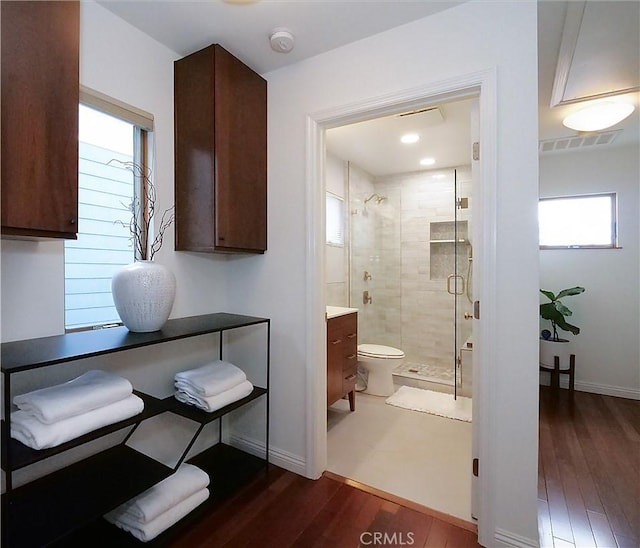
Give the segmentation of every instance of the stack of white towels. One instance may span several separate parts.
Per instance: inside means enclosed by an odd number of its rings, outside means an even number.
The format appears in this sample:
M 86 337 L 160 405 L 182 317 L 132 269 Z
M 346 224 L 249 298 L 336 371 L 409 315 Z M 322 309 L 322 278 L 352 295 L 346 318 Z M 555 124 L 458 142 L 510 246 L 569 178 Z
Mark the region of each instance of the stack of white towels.
M 221 360 L 217 360 L 197 368 L 180 372 L 175 375 L 176 399 L 184 403 L 196 406 L 208 412 L 212 412 L 247 396 L 253 391 L 253 384 L 248 381 L 245 373 L 235 365 Z
M 93 370 L 65 383 L 37 390 L 14 397 L 13 402 L 20 410 L 11 413 L 11 437 L 34 449 L 42 449 L 51 448 L 107 425 L 129 418 L 142 412 L 144 408 L 144 401 L 132 393 L 133 389 L 131 383 L 126 379 L 102 370 Z
M 209 476 L 202 470 L 190 464 L 183 463 L 174 474 L 105 515 L 105 519 L 120 528 L 129 532 L 138 539 L 144 542 L 151 540 L 181 519 L 206 500 L 209 496 Z

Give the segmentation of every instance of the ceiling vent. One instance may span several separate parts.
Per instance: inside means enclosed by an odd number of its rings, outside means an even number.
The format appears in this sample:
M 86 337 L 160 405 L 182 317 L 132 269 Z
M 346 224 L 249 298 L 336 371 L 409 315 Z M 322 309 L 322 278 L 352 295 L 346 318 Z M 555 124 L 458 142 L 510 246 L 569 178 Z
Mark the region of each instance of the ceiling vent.
M 442 110 L 437 106 L 417 109 L 401 113 L 396 115 L 399 118 L 419 115 L 421 125 L 426 126 L 432 126 L 444 122 L 444 118 Z
M 601 147 L 612 144 L 615 140 L 617 136 L 622 130 L 615 130 L 611 131 L 595 132 L 577 136 L 545 140 L 539 142 L 539 153 L 545 153 L 578 150 L 589 148 Z

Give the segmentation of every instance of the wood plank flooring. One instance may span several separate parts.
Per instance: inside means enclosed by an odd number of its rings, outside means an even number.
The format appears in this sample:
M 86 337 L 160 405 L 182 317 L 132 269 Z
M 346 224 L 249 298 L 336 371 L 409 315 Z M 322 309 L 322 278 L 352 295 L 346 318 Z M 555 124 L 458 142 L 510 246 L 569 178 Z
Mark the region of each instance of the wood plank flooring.
M 327 477 L 314 481 L 272 466 L 267 474 L 259 478 L 233 498 L 215 509 L 174 543 L 171 548 L 255 547 L 266 548 L 354 548 L 360 546 L 411 546 L 417 548 L 456 548 L 479 547 L 476 534 L 436 518 Z
M 538 503 L 540 542 L 541 548 L 640 548 L 640 401 L 577 392 L 571 397 L 567 390 L 555 391 L 541 386 Z M 426 513 L 328 477 L 313 481 L 272 466 L 269 471 L 231 499 L 213 510 L 173 544 L 172 548 L 260 547 L 265 548 L 347 548 L 374 545 L 374 535 L 387 535 L 384 546 L 409 546 L 428 548 L 462 548 L 479 546 L 476 534 Z
M 547 387 L 541 387 L 540 397 L 538 515 L 541 548 L 615 548 L 640 547 L 640 402 L 632 400 L 575 391 L 572 398 L 567 390 L 554 391 Z

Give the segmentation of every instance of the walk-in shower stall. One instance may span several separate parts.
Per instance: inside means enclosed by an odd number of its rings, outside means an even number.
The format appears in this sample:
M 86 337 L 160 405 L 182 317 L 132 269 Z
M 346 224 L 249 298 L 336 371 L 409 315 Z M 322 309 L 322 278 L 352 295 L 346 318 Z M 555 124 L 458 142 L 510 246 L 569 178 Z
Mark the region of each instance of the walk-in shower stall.
M 347 167 L 349 235 L 349 298 L 351 306 L 359 308 L 359 342 L 386 345 L 400 349 L 405 353 L 405 360 L 393 376 L 395 382 L 467 396 L 471 396 L 471 373 L 473 290 L 473 250 L 471 238 L 472 206 L 471 166 L 380 177 L 374 177 L 350 162 Z

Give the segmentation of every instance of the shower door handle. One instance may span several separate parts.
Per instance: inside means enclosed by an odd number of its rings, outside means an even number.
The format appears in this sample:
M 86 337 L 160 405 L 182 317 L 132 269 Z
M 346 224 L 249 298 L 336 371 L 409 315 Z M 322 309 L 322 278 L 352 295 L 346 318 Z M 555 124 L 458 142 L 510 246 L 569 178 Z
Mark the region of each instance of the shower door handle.
M 452 274 L 447 277 L 447 292 L 452 295 L 463 295 L 465 291 L 465 280 L 462 275 L 458 275 Z M 457 291 L 457 283 L 455 285 L 456 289 L 452 289 L 452 281 L 460 278 L 460 282 L 461 287 L 459 291 Z

